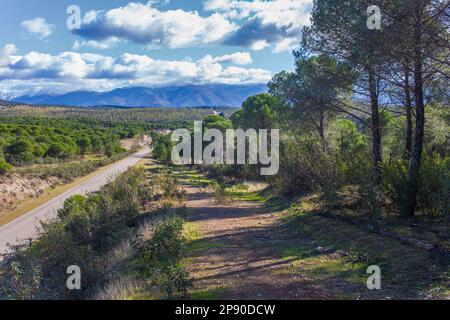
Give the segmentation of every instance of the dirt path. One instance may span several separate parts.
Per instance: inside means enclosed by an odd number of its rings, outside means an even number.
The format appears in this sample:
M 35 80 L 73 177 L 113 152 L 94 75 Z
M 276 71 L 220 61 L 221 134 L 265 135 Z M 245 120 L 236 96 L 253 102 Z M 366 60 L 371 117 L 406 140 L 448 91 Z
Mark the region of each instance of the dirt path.
M 190 220 L 191 227 L 197 231 L 196 238 L 192 243 L 191 262 L 189 271 L 194 281 L 194 292 L 203 293 L 194 297 L 218 299 L 329 299 L 333 296 L 320 286 L 301 275 L 288 272 L 292 267 L 291 260 L 282 257 L 277 249 L 288 241 L 291 246 L 300 240 L 281 224 L 279 213 L 275 212 L 267 212 L 259 202 L 233 201 L 230 205 L 222 206 L 217 205 L 212 195 L 197 187 L 186 187 L 189 196 L 188 207 L 191 213 Z
M 337 299 L 450 299 L 450 280 L 448 260 L 427 250 L 418 249 L 392 238 L 368 232 L 351 224 L 317 215 L 313 211 L 294 209 L 287 212 L 278 212 L 268 209 L 263 203 L 252 201 L 235 201 L 223 206 L 218 205 L 213 194 L 201 188 L 190 185 L 185 186 L 189 198 L 187 205 L 191 214 L 187 226 L 191 238 L 188 265 L 188 270 L 194 282 L 192 299 L 272 299 L 276 300 Z M 373 265 L 382 266 L 382 290 L 368 290 L 367 285 L 367 268 Z M 197 176 L 194 180 L 205 179 Z

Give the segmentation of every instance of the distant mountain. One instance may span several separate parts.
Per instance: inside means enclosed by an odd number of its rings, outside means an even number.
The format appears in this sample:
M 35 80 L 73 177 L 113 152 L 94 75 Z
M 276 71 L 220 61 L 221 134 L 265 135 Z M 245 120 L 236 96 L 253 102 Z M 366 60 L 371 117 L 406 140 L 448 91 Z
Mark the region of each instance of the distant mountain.
M 16 103 L 14 102 L 3 100 L 0 99 L 0 106 L 7 107 L 16 105 Z
M 79 91 L 60 95 L 38 95 L 18 97 L 14 100 L 29 104 L 80 106 L 86 107 L 91 106 L 110 106 L 133 107 L 199 107 L 203 106 L 218 107 L 240 107 L 245 100 L 249 97 L 256 94 L 267 92 L 267 86 L 264 84 L 248 85 L 236 85 L 213 84 L 209 85 L 183 85 L 160 87 L 133 87 L 117 89 L 109 92 Z

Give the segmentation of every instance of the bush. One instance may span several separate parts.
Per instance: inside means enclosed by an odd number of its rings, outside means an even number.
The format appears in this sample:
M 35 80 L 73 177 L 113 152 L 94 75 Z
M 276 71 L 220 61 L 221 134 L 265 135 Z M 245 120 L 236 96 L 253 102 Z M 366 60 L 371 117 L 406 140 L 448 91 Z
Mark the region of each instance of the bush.
M 52 143 L 46 153 L 46 156 L 51 157 L 58 158 L 62 158 L 67 156 L 67 151 L 65 146 L 61 143 Z
M 38 280 L 34 275 L 37 269 L 45 280 L 40 285 L 39 292 L 47 298 L 65 298 L 78 299 L 86 297 L 97 285 L 106 279 L 104 272 L 108 258 L 108 253 L 121 242 L 132 237 L 138 225 L 138 216 L 145 210 L 147 205 L 153 198 L 152 188 L 143 170 L 133 168 L 120 176 L 113 182 L 102 188 L 98 193 L 85 196 L 76 195 L 67 199 L 63 207 L 58 213 L 59 219 L 42 224 L 41 231 L 41 237 L 33 243 L 31 247 L 19 249 L 10 261 L 35 261 L 35 264 L 22 264 L 18 267 L 9 269 L 6 277 L 11 280 L 4 286 L 16 291 L 15 297 L 23 296 L 34 298 L 30 292 L 37 292 L 37 284 L 32 285 L 32 280 Z M 81 291 L 67 291 L 65 287 L 66 268 L 71 265 L 78 265 L 83 272 Z M 19 283 L 21 288 L 20 292 L 14 283 Z M 28 290 L 25 284 L 32 287 Z
M 28 162 L 32 161 L 35 157 L 33 154 L 33 145 L 27 140 L 19 140 L 11 144 L 5 149 L 5 153 L 8 160 L 8 162 L 15 162 L 19 163 Z
M 31 265 L 27 267 L 32 271 L 30 272 L 26 272 L 19 262 L 12 262 L 9 266 L 10 276 L 8 280 L 9 282 L 8 290 L 7 291 L 9 298 L 17 300 L 30 300 L 35 299 L 38 295 L 41 285 L 42 279 L 42 275 L 40 270 L 38 266 Z
M 160 286 L 161 290 L 170 298 L 178 294 L 185 296 L 188 290 L 192 285 L 187 272 L 181 264 L 181 260 L 185 257 L 186 251 L 186 239 L 184 231 L 184 221 L 180 216 L 174 215 L 161 220 L 155 227 L 151 239 L 144 241 L 138 239 L 134 245 L 136 249 L 137 255 L 136 259 L 139 273 L 149 280 Z
M 442 158 L 436 154 L 424 158 L 420 174 L 420 184 L 418 196 L 418 209 L 422 211 L 425 215 L 440 217 L 444 217 L 448 215 L 448 200 L 450 196 L 450 157 Z
M 155 159 L 164 163 L 169 163 L 171 162 L 171 158 L 172 146 L 173 146 L 170 135 L 163 135 L 155 133 L 152 136 L 154 147 L 152 154 Z
M 11 171 L 12 170 L 12 166 L 4 159 L 0 157 L 0 175 L 2 175 L 6 173 Z
M 448 202 L 450 186 L 450 179 L 449 175 L 450 169 L 450 157 L 442 158 L 436 154 L 432 156 L 427 156 L 423 158 L 419 179 L 419 188 L 417 202 L 417 208 L 425 215 L 440 217 L 445 217 L 448 213 Z M 408 179 L 408 163 L 400 160 L 392 164 L 383 164 L 384 189 L 387 197 L 391 202 L 393 210 L 398 213 L 403 211 L 403 207 L 405 204 L 405 197 Z

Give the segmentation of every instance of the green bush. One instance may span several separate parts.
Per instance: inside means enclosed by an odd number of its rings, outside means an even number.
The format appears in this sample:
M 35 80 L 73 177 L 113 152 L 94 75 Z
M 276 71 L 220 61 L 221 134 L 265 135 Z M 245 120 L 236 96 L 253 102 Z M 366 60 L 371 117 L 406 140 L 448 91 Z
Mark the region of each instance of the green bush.
M 4 174 L 11 171 L 12 170 L 12 166 L 7 162 L 6 161 L 4 158 L 0 157 L 0 175 Z
M 450 157 L 442 158 L 436 154 L 432 156 L 425 156 L 423 160 L 419 178 L 419 188 L 417 202 L 417 207 L 423 215 L 439 217 L 445 217 L 448 213 L 448 204 L 450 185 Z M 408 163 L 400 160 L 390 164 L 383 164 L 383 174 L 384 188 L 387 197 L 391 202 L 393 206 L 393 210 L 398 213 L 402 212 L 405 204 L 405 197 L 408 179 Z
M 154 227 L 154 231 L 152 237 L 146 241 L 139 240 L 134 243 L 137 254 L 137 258 L 138 273 L 145 276 L 143 277 L 154 282 L 154 284 L 159 285 L 162 291 L 170 298 L 178 294 L 185 296 L 188 290 L 192 285 L 187 272 L 181 264 L 181 260 L 185 257 L 186 251 L 186 239 L 184 229 L 184 221 L 179 215 L 173 215 L 162 220 Z
M 6 279 L 19 278 L 14 281 L 10 281 L 4 286 L 20 292 L 14 288 L 14 283 L 29 283 L 34 278 L 35 269 L 39 271 L 43 279 L 38 291 L 36 284 L 22 293 L 33 298 L 45 297 L 59 299 L 63 298 L 78 299 L 86 297 L 92 289 L 96 288 L 99 283 L 106 280 L 107 276 L 104 272 L 108 258 L 108 253 L 121 242 L 130 238 L 136 231 L 138 224 L 138 216 L 145 211 L 148 204 L 154 197 L 151 184 L 147 179 L 143 169 L 131 169 L 101 189 L 98 193 L 87 196 L 74 196 L 67 199 L 63 207 L 58 213 L 59 219 L 42 224 L 41 237 L 32 243 L 31 247 L 19 249 L 10 261 L 34 261 L 34 264 L 20 264 L 21 268 L 7 270 Z M 71 265 L 78 265 L 83 272 L 81 291 L 67 291 L 65 287 L 66 268 Z M 31 296 L 27 292 L 38 292 L 36 296 Z M 14 295 L 19 297 L 19 292 Z
M 426 215 L 441 217 L 444 217 L 448 215 L 448 201 L 450 197 L 450 157 L 442 158 L 436 154 L 425 157 L 421 168 L 420 177 L 420 187 L 418 195 L 418 208 Z
M 152 154 L 155 159 L 164 163 L 169 163 L 171 162 L 171 158 L 172 146 L 173 146 L 170 135 L 163 135 L 154 133 L 152 136 L 154 148 Z
M 35 157 L 33 154 L 33 146 L 30 141 L 21 139 L 23 140 L 18 140 L 6 147 L 5 152 L 8 162 L 15 162 L 19 163 L 28 162 L 32 161 Z

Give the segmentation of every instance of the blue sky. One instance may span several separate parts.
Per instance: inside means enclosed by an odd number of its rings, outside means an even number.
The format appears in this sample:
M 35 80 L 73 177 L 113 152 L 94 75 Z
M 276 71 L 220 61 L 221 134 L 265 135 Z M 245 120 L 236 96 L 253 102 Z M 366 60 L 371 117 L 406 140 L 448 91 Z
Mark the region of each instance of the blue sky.
M 78 90 L 108 90 L 119 87 L 136 85 L 151 86 L 175 83 L 225 83 L 234 84 L 267 82 L 275 72 L 293 68 L 292 50 L 297 46 L 302 27 L 308 24 L 312 0 L 199 0 L 195 1 L 177 0 L 132 1 L 114 0 L 42 0 L 3 0 L 0 15 L 0 98 L 12 98 L 19 95 L 41 93 L 60 93 Z M 69 30 L 65 24 L 70 15 L 65 12 L 70 5 L 79 6 L 81 13 L 80 29 Z

